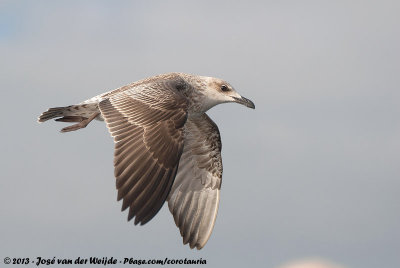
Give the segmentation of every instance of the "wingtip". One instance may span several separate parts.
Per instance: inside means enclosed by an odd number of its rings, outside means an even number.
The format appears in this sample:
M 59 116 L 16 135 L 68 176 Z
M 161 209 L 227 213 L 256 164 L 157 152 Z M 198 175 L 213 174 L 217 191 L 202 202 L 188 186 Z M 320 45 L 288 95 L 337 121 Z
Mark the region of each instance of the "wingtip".
M 143 222 L 140 221 L 136 215 L 134 222 L 135 225 L 139 225 L 137 224 L 143 225 Z
M 188 245 L 190 248 L 191 249 L 197 248 L 195 249 L 200 250 L 206 245 L 204 244 L 202 245 L 201 243 L 200 245 L 198 241 L 191 241 L 189 240 L 185 241 L 184 237 L 183 239 L 183 245 L 189 244 Z
M 204 246 L 205 245 L 200 245 L 197 243 L 193 244 L 189 244 L 190 249 L 191 249 L 194 250 L 192 249 L 201 250 Z

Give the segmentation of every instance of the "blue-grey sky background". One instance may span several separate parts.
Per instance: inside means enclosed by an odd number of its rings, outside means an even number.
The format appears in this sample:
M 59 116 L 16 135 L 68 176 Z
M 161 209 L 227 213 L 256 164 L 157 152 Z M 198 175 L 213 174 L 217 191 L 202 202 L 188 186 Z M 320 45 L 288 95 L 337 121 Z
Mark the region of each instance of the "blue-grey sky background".
M 1 164 L 0 196 L 1 226 L 0 257 L 74 257 L 107 256 L 142 258 L 204 258 L 209 267 L 241 267 L 252 264 L 256 267 L 276 267 L 286 262 L 302 258 L 319 257 L 351 268 L 400 268 L 400 3 L 396 1 L 354 1 L 0 1 L 0 10 Z M 218 125 L 222 136 L 224 172 L 219 213 L 214 231 L 207 245 L 199 252 L 184 245 L 166 205 L 153 220 L 143 227 L 126 221 L 127 213 L 120 213 L 121 203 L 116 202 L 115 180 L 113 174 L 113 142 L 103 122 L 93 122 L 85 130 L 63 134 L 58 132 L 65 124 L 54 122 L 37 124 L 36 117 L 47 108 L 74 104 L 101 93 L 149 76 L 175 71 L 219 77 L 230 82 L 240 94 L 255 101 L 256 111 L 234 104 L 224 104 L 210 110 L 209 114 Z

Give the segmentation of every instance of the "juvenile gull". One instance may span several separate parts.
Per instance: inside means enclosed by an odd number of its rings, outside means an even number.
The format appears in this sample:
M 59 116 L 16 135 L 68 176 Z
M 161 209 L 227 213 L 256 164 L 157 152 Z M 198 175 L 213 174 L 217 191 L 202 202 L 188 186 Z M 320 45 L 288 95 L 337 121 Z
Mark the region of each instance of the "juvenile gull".
M 144 79 L 97 96 L 76 105 L 52 108 L 41 114 L 38 121 L 42 122 L 52 119 L 63 122 L 76 122 L 76 124 L 63 128 L 61 132 L 73 131 L 86 127 L 93 119 L 104 120 L 115 142 L 114 163 L 118 201 L 122 199 L 122 211 L 129 208 L 128 221 L 135 217 L 134 223 L 143 225 L 152 219 L 158 212 L 166 201 L 183 238 L 183 243 L 201 249 L 207 242 L 212 232 L 217 214 L 222 176 L 221 141 L 218 127 L 205 112 L 219 103 L 236 102 L 255 109 L 253 102 L 239 95 L 229 83 L 220 79 L 179 73 L 170 73 Z

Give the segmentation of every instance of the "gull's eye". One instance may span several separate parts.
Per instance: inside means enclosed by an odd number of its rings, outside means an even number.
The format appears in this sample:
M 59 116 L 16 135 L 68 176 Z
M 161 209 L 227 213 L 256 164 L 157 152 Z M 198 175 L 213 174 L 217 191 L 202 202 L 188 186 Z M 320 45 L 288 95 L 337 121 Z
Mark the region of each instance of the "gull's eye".
M 221 85 L 221 90 L 225 92 L 228 91 L 229 91 L 229 90 L 228 86 L 224 85 Z

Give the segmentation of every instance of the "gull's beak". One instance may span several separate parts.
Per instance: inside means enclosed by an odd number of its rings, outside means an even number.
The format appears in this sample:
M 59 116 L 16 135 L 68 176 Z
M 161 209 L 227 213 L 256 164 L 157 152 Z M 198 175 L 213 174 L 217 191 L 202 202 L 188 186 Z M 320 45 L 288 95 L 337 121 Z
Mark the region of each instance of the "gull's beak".
M 241 98 L 235 97 L 233 97 L 233 98 L 235 102 L 246 106 L 247 107 L 254 109 L 255 109 L 255 107 L 254 103 L 250 100 L 244 97 L 239 97 Z

